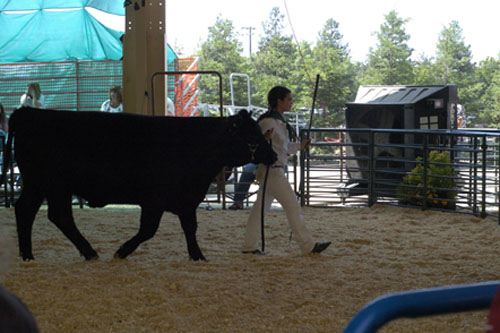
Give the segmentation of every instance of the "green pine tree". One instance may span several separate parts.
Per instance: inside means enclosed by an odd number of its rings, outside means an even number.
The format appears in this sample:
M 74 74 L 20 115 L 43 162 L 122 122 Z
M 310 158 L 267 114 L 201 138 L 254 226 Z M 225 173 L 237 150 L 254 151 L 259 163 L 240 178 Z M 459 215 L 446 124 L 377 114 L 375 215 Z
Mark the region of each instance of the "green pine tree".
M 231 20 L 224 19 L 219 15 L 216 20 L 215 24 L 209 28 L 209 34 L 207 40 L 201 44 L 201 50 L 197 53 L 200 63 L 199 70 L 217 71 L 222 74 L 223 88 L 223 105 L 231 104 L 229 78 L 231 73 L 244 73 L 248 70 L 245 58 L 241 55 L 242 47 L 235 29 Z M 209 76 L 207 75 L 200 78 L 200 99 L 201 103 L 219 104 L 219 79 L 215 76 Z M 239 84 L 235 88 L 235 105 L 246 105 L 246 85 Z
M 252 60 L 252 74 L 254 90 L 254 99 L 258 105 L 267 106 L 267 93 L 274 85 L 283 85 L 291 89 L 295 96 L 295 86 L 292 80 L 292 75 L 296 69 L 295 66 L 297 56 L 297 48 L 291 36 L 284 33 L 284 15 L 280 11 L 278 7 L 274 7 L 271 11 L 268 21 L 263 22 L 264 35 L 259 42 L 259 48 Z
M 313 58 L 314 60 L 313 71 L 321 76 L 316 106 L 325 110 L 325 118 L 316 119 L 314 126 L 319 127 L 325 126 L 330 127 L 336 127 L 344 123 L 344 115 L 343 108 L 346 102 L 352 101 L 355 96 L 355 68 L 351 61 L 347 44 L 344 44 L 342 40 L 343 36 L 339 30 L 339 23 L 332 19 L 328 19 L 319 34 L 319 38 L 313 51 Z
M 378 41 L 376 49 L 370 48 L 368 59 L 367 67 L 361 80 L 363 84 L 396 85 L 405 85 L 413 83 L 413 73 L 411 57 L 413 50 L 409 47 L 407 43 L 410 37 L 406 32 L 404 26 L 409 20 L 400 18 L 397 12 L 393 10 L 384 16 L 386 21 L 380 26 L 380 31 L 376 33 Z
M 452 21 L 449 25 L 442 30 L 439 36 L 437 45 L 436 66 L 436 75 L 440 84 L 456 84 L 460 101 L 465 107 L 467 111 L 467 115 L 478 115 L 479 105 L 479 99 L 481 95 L 481 85 L 478 81 L 475 69 L 475 65 L 472 61 L 472 54 L 470 45 L 466 45 L 462 33 L 462 29 L 457 21 Z

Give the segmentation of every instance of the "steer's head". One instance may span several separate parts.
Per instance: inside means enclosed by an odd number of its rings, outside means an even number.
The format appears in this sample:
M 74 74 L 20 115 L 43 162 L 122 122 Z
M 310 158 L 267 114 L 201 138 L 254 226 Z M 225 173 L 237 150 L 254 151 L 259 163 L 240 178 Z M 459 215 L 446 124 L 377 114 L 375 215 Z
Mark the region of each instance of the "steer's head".
M 231 152 L 232 156 L 230 156 L 231 164 L 238 165 L 242 165 L 251 162 L 256 164 L 261 163 L 268 165 L 273 163 L 277 160 L 277 155 L 272 149 L 270 145 L 265 139 L 256 121 L 251 118 L 251 114 L 245 110 L 241 110 L 237 115 L 229 117 L 231 137 L 230 142 Z

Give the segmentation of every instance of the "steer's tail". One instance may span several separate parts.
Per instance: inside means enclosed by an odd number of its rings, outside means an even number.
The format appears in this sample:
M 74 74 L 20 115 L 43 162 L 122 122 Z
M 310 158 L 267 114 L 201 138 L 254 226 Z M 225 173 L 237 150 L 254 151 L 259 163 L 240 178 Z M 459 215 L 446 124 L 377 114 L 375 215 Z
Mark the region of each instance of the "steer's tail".
M 13 118 L 14 114 L 13 114 L 9 120 L 9 131 L 6 144 L 4 145 L 3 150 L 3 157 L 4 155 L 3 163 L 2 172 L 0 180 L 0 184 L 6 184 L 6 177 L 8 169 L 10 169 L 12 157 L 12 142 L 14 137 L 15 129 Z

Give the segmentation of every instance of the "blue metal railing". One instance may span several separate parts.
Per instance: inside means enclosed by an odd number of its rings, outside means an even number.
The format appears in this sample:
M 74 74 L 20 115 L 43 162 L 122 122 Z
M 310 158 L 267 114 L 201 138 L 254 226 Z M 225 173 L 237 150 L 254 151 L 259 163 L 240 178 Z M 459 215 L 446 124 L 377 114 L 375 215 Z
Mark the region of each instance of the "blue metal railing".
M 482 283 L 454 286 L 450 286 L 417 290 L 385 295 L 369 303 L 358 312 L 351 320 L 345 328 L 344 333 L 364 333 L 375 332 L 391 320 L 399 318 L 414 318 L 426 316 L 460 312 L 487 309 L 490 307 L 500 285 L 500 281 L 491 281 Z

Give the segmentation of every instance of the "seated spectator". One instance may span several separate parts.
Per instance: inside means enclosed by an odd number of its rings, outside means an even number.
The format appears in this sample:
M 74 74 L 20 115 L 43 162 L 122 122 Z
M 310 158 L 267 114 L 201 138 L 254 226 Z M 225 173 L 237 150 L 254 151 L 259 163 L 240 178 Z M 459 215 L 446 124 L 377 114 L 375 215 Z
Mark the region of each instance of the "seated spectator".
M 175 116 L 175 105 L 172 100 L 168 97 L 167 98 L 167 116 Z
M 6 135 L 8 132 L 8 119 L 6 115 L 5 110 L 2 104 L 0 102 L 0 134 L 6 136 Z
M 29 83 L 27 87 L 27 91 L 21 96 L 20 103 L 20 107 L 30 107 L 42 109 L 45 109 L 45 98 L 41 91 L 40 85 L 37 83 Z
M 466 128 L 466 116 L 465 112 L 466 112 L 465 108 L 462 104 L 458 104 L 457 107 L 457 129 Z
M 116 87 L 112 87 L 109 91 L 109 99 L 104 102 L 103 103 L 101 107 L 101 111 L 110 112 L 123 112 L 123 106 L 122 102 L 123 100 L 120 86 L 114 86 Z
M 248 194 L 249 189 L 251 185 L 254 181 L 256 177 L 255 173 L 256 165 L 252 163 L 248 163 L 250 164 L 245 165 L 242 171 L 242 173 L 238 182 L 235 186 L 235 190 L 234 203 L 228 208 L 231 210 L 236 210 L 243 209 L 243 202 Z

